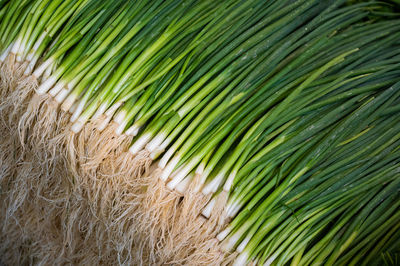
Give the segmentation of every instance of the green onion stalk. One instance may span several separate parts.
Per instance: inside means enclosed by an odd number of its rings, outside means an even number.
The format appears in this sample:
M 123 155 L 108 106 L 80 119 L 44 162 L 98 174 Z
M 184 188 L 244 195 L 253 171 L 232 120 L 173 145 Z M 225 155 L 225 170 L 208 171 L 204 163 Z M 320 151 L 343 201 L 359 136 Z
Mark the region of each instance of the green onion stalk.
M 257 104 L 257 101 L 260 105 L 261 101 L 261 93 L 260 90 L 257 94 L 253 95 L 254 103 L 250 100 L 249 101 L 247 106 L 243 106 L 243 107 L 234 113 L 233 112 L 232 119 L 228 117 L 225 123 L 227 124 L 221 124 L 223 129 L 219 134 L 220 137 L 223 138 L 228 131 L 230 126 L 233 127 L 234 123 L 233 121 L 239 121 L 241 118 L 243 114 L 243 117 L 246 113 L 241 110 L 246 110 L 245 108 L 248 106 L 251 106 L 250 103 L 254 105 L 253 106 Z M 181 157 L 183 152 L 178 152 L 168 165 L 167 165 L 169 158 L 175 151 L 176 150 L 169 150 L 162 158 L 160 162 L 160 167 L 166 167 L 162 178 L 167 179 L 169 174 L 170 175 L 174 168 L 176 169 L 176 165 L 179 164 L 180 157 Z M 197 162 L 193 162 L 193 165 L 188 166 L 186 171 L 189 171 L 195 167 L 196 167 L 196 164 L 200 162 L 201 158 L 201 156 L 204 156 L 207 152 L 205 151 L 203 152 L 200 150 L 197 152 L 202 154 L 195 158 L 197 158 Z M 249 116 L 248 120 L 244 120 L 241 122 L 244 127 L 248 122 L 250 126 L 253 122 L 252 117 L 253 117 L 260 114 L 261 113 L 254 112 L 249 114 Z M 298 79 L 287 85 L 285 89 L 289 89 L 292 87 L 290 86 L 295 86 L 301 82 L 304 78 L 303 76 L 298 78 Z M 187 139 L 185 145 L 180 149 L 188 150 L 188 152 L 192 152 L 189 150 L 191 146 L 188 145 L 194 145 L 195 141 L 191 142 L 190 143 Z M 276 112 L 274 109 L 270 110 L 276 114 L 272 113 L 272 116 L 277 116 L 280 110 L 285 109 L 285 105 L 281 105 L 282 109 L 278 109 Z M 275 99 L 279 99 L 279 94 L 275 96 L 277 98 L 271 97 L 270 96 L 267 102 L 269 102 L 273 104 Z M 269 125 L 265 123 L 273 123 L 273 119 L 271 117 L 263 119 L 265 120 L 264 124 Z M 268 106 L 265 102 L 261 105 L 263 106 L 257 110 L 261 111 L 266 110 L 262 108 L 267 108 Z M 211 147 L 208 143 L 204 142 L 203 146 L 206 150 L 210 148 Z M 252 133 L 254 137 L 258 137 L 257 134 L 259 134 L 260 130 L 260 128 L 258 132 L 256 131 Z M 211 137 L 212 131 L 208 135 L 214 140 L 212 141 L 217 141 L 217 138 L 215 136 Z M 293 63 L 290 67 L 290 65 L 287 66 L 287 71 L 296 63 L 298 63 L 298 61 Z M 198 148 L 198 150 L 201 144 L 197 142 L 197 146 L 198 147 L 194 146 L 194 149 Z M 184 178 L 184 176 L 188 172 L 184 172 L 179 178 Z M 282 89 L 278 92 L 284 94 L 286 90 Z M 276 82 L 275 79 L 272 79 L 269 84 L 273 84 L 273 82 Z M 285 70 L 284 72 L 283 70 L 278 74 L 280 75 L 284 75 Z M 242 126 L 238 126 L 237 125 L 236 130 L 240 130 Z M 213 128 L 214 132 L 218 132 L 218 128 Z M 199 131 L 204 134 L 203 130 L 199 128 Z M 323 40 L 316 43 L 320 45 Z M 235 135 L 231 136 L 233 137 L 232 141 L 236 140 L 234 139 Z M 308 54 L 303 54 L 304 58 Z M 246 138 L 244 138 L 244 140 L 251 141 Z M 233 154 L 242 154 L 239 152 L 235 153 Z M 266 113 L 265 117 L 271 115 L 271 114 L 266 115 Z M 299 57 L 299 61 L 303 58 Z M 286 100 L 287 104 L 286 105 L 286 107 L 289 102 Z M 274 108 L 278 108 L 280 106 L 278 106 Z M 240 112 L 240 115 L 237 114 Z M 300 87 L 301 91 L 302 87 Z M 235 134 L 234 132 L 231 134 Z M 216 158 L 218 157 L 214 157 L 212 158 Z M 263 126 L 263 124 L 260 125 Z M 174 146 L 171 147 L 174 148 Z M 193 157 L 195 157 L 194 154 Z M 220 182 L 224 180 L 219 181 Z M 280 76 L 276 77 L 277 78 Z M 212 166 L 211 169 L 213 168 Z
M 241 254 L 237 260 L 237 266 L 247 261 L 258 252 L 269 252 L 265 255 L 262 255 L 263 263 L 273 263 L 281 254 L 273 253 L 275 249 L 266 243 L 264 251 L 262 251 L 259 245 L 268 234 L 273 234 L 273 221 L 279 223 L 279 217 L 286 218 L 280 211 L 274 216 L 274 208 L 278 211 L 283 208 L 295 219 L 302 211 L 297 211 L 296 203 L 308 198 L 307 193 L 310 193 L 310 204 L 316 204 L 320 199 L 323 203 L 322 195 L 330 195 L 342 186 L 345 192 L 359 193 L 363 191 L 370 194 L 367 184 L 376 189 L 379 183 L 383 190 L 389 181 L 394 181 L 392 188 L 396 190 L 398 186 L 396 172 L 389 172 L 396 169 L 398 162 L 395 158 L 394 168 L 388 167 L 387 171 L 382 171 L 381 168 L 371 166 L 383 162 L 391 164 L 396 155 L 390 154 L 397 151 L 400 136 L 396 125 L 398 120 L 392 117 L 390 122 L 381 124 L 380 114 L 389 104 L 388 96 L 399 97 L 398 85 L 394 88 L 398 91 L 393 95 L 393 87 L 388 88 L 377 97 L 372 99 L 365 98 L 365 102 L 357 109 L 350 114 L 334 128 L 328 131 L 326 137 L 313 143 L 316 149 L 299 149 L 299 152 L 306 153 L 302 159 L 292 160 L 288 158 L 271 176 L 277 175 L 275 179 L 269 180 L 275 184 L 269 187 L 265 185 L 244 207 L 225 230 L 218 235 L 218 239 L 224 239 L 223 244 L 226 249 L 236 248 Z M 336 139 L 338 152 L 332 152 L 332 159 L 322 152 L 334 148 L 331 146 L 326 150 L 322 147 L 333 135 Z M 330 164 L 326 161 L 326 166 L 320 170 L 313 170 L 310 163 L 316 160 L 323 160 L 323 158 L 330 160 Z M 316 187 L 310 188 L 309 192 L 303 191 L 307 186 L 305 182 L 317 183 L 322 184 L 320 197 L 315 195 L 318 194 Z M 367 108 L 375 113 L 361 123 L 353 120 L 358 118 L 362 112 L 367 115 L 372 115 L 368 112 L 364 112 Z M 364 127 L 369 119 L 372 123 L 370 130 L 366 131 Z M 325 262 L 327 249 L 322 249 L 323 258 L 320 262 Z M 331 254 L 331 263 L 338 258 L 333 253 Z M 283 200 L 290 198 L 290 195 L 296 195 L 288 203 Z M 285 225 L 284 229 L 276 229 L 286 232 L 291 229 Z M 339 134 L 344 137 L 343 142 L 336 138 Z M 303 177 L 308 171 L 312 172 L 308 178 Z M 356 231 L 350 230 L 352 239 Z M 339 191 L 337 195 L 344 196 L 344 192 Z M 315 157 L 314 151 L 319 153 L 318 159 Z M 360 182 L 360 187 L 356 186 L 353 182 Z M 378 106 L 382 105 L 375 111 L 372 106 Z M 352 151 L 349 156 L 346 146 Z M 303 166 L 307 158 L 311 160 Z M 350 129 L 357 129 L 362 131 L 354 131 Z M 383 98 L 388 101 L 382 103 Z M 285 179 L 285 172 L 289 174 Z M 373 119 L 379 119 L 374 123 Z M 349 126 L 346 130 L 343 126 Z M 391 158 L 386 160 L 384 156 Z M 319 175 L 327 175 L 325 178 Z M 361 174 L 366 175 L 363 179 Z M 353 207 L 348 210 L 354 211 Z M 299 226 L 298 220 L 295 225 Z M 355 173 L 358 176 L 352 177 Z M 365 207 L 362 211 L 366 212 Z

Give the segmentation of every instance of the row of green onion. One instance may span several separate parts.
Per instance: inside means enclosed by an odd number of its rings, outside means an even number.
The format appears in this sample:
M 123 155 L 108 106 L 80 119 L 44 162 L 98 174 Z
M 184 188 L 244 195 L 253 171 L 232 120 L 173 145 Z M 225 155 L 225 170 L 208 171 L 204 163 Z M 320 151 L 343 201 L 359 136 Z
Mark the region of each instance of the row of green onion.
M 90 0 L 0 0 L 0 61 L 23 66 L 25 75 L 38 81 L 36 94 L 50 94 L 64 111 L 70 113 L 71 131 L 78 133 L 91 121 L 100 121 L 98 129 L 103 131 L 113 120 L 117 125 L 115 133 L 133 138 L 129 151 L 133 156 L 145 151 L 162 172 L 159 177 L 169 189 L 184 193 L 197 175 L 196 191 L 213 197 L 201 214 L 209 218 L 219 194 L 228 193 L 224 214 L 232 220 L 217 236 L 226 252 L 238 251 L 235 265 L 242 265 L 251 261 L 261 265 L 359 264 L 375 261 L 383 250 L 394 251 L 400 248 L 400 150 L 400 22 L 395 11 L 387 11 L 389 4 L 371 1 L 352 3 L 346 1 L 290 0 L 273 1 L 257 0 L 227 0 L 223 1 L 199 0 L 108 1 Z

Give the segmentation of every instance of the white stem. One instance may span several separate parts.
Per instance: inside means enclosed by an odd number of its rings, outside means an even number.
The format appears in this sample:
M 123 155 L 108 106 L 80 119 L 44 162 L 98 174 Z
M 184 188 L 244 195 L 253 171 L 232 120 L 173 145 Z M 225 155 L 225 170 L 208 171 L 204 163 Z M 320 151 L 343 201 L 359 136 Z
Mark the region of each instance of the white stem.
M 69 96 L 70 91 L 67 89 L 63 88 L 58 94 L 56 97 L 56 99 L 59 103 L 63 103 L 67 97 L 68 96 Z M 76 97 L 75 98 L 76 100 Z
M 205 180 L 203 173 L 204 173 L 205 166 L 206 166 L 204 162 L 201 162 L 198 166 L 195 172 L 195 174 L 200 176 L 200 179 L 198 183 L 194 189 L 195 194 L 196 193 L 200 191 L 204 184 Z
M 201 176 L 202 175 L 203 175 L 205 167 L 206 166 L 204 162 L 201 162 L 196 169 L 195 173 Z
M 23 54 L 25 54 L 25 50 L 26 48 L 24 44 L 22 43 L 21 43 L 19 48 L 16 54 L 16 55 L 17 62 L 22 62 L 23 60 Z
M 200 156 L 197 156 L 193 157 L 191 161 L 188 163 L 184 169 L 183 168 L 180 174 L 182 176 L 186 176 L 198 165 L 201 158 L 198 157 Z
M 167 180 L 176 166 L 179 162 L 181 156 L 178 153 L 166 166 L 163 171 L 160 177 L 160 179 L 164 180 L 165 181 Z
M 167 185 L 168 188 L 173 189 L 184 179 L 185 179 L 192 168 L 189 167 L 191 167 L 190 163 L 186 165 L 180 170 L 176 174 L 172 179 Z
M 79 82 L 81 80 L 81 76 L 79 75 L 77 76 L 73 79 L 71 80 L 73 81 L 68 82 L 67 87 L 68 89 L 72 91 Z M 98 88 L 97 86 L 96 90 Z
M 165 168 L 168 162 L 174 153 L 175 151 L 173 149 L 169 149 L 164 155 L 161 159 L 158 165 L 161 169 Z
M 166 137 L 166 139 L 161 143 L 160 148 L 164 150 L 166 149 L 171 142 L 173 140 L 170 138 Z
M 228 235 L 232 230 L 230 227 L 227 227 L 227 228 L 219 233 L 216 238 L 220 241 L 223 241 Z
M 124 121 L 121 123 L 119 123 L 117 128 L 116 128 L 115 132 L 117 135 L 121 135 L 125 129 L 128 123 L 128 121 Z
M 204 168 L 202 176 L 204 180 L 205 181 L 209 175 L 210 175 L 213 170 L 211 167 L 206 167 L 208 168 Z
M 113 105 L 105 112 L 105 118 L 102 122 L 98 127 L 98 130 L 102 131 L 102 129 L 103 131 L 108 124 L 109 126 L 109 124 L 111 120 L 114 115 L 114 114 L 117 110 L 122 104 L 123 103 L 117 103 Z
M 79 117 L 83 111 L 84 107 L 85 107 L 85 103 L 83 101 L 79 101 L 78 105 L 76 109 L 72 115 L 70 119 L 71 122 L 75 122 Z
M 39 48 L 44 39 L 47 35 L 47 33 L 46 31 L 42 33 L 37 40 L 31 50 L 28 54 L 27 56 L 27 60 L 31 62 L 34 57 L 35 54 Z
M 43 83 L 42 83 L 36 91 L 39 95 L 42 95 L 46 93 L 57 81 L 56 77 L 52 76 L 51 76 Z M 36 70 L 33 75 L 36 77 L 41 77 L 35 74 Z
M 228 252 L 232 250 L 236 244 L 240 239 L 241 238 L 243 233 L 240 231 L 243 231 L 239 229 L 238 231 L 233 234 L 233 235 L 226 239 L 225 240 L 222 246 L 223 250 L 227 251 Z
M 26 58 L 26 60 L 30 62 L 28 66 L 30 66 L 33 58 L 34 58 L 35 52 L 37 52 L 32 49 L 28 54 Z M 30 69 L 32 72 L 33 67 Z
M 233 209 L 233 211 L 231 215 L 231 217 L 234 217 L 240 210 L 242 206 L 242 205 L 238 203 L 235 207 L 235 209 Z
M 45 28 L 44 32 L 39 36 L 39 37 L 36 41 L 30 51 L 25 51 L 29 53 L 27 54 L 24 52 L 25 57 L 26 55 L 26 59 L 28 62 L 32 62 L 32 59 L 35 59 L 33 63 L 32 68 L 28 71 L 32 71 L 37 61 L 40 56 L 35 56 L 43 41 L 46 37 L 48 33 Z M 30 74 L 31 72 L 27 73 Z
M 30 75 L 35 67 L 36 64 L 40 56 L 36 55 L 36 53 L 44 39 L 47 35 L 47 32 L 43 32 L 35 43 L 33 47 L 29 53 L 28 54 L 26 59 L 29 63 L 24 73 L 26 75 Z
M 1 55 L 0 58 L 0 62 L 4 62 L 9 54 L 13 46 L 13 43 L 11 43 L 7 48 Z
M 278 255 L 273 254 L 275 255 L 273 255 L 265 262 L 263 266 L 270 266 L 275 260 L 277 256 Z
M 30 58 L 30 54 L 28 54 L 27 60 L 29 63 L 26 69 L 25 70 L 24 75 L 27 76 L 31 74 L 37 62 L 39 57 L 33 57 L 33 52 L 32 54 L 32 58 Z
M 103 120 L 97 128 L 99 131 L 103 131 L 107 126 L 111 120 L 112 118 L 112 116 L 106 115 L 105 119 Z
M 216 177 L 203 188 L 202 193 L 205 195 L 216 192 L 219 187 L 223 181 L 224 175 L 217 175 Z
M 59 102 L 63 102 L 62 106 L 61 107 L 64 111 L 68 111 L 72 112 L 71 107 L 72 109 L 72 107 L 76 101 L 77 98 L 75 94 L 71 94 L 64 100 L 62 100 L 62 97 L 65 95 L 60 95 L 63 91 L 59 93 L 60 97 L 59 98 L 57 94 L 56 100 Z M 63 90 L 67 91 L 66 89 Z M 77 104 L 78 106 L 78 103 Z
M 232 171 L 234 172 L 231 172 L 226 181 L 224 185 L 223 189 L 228 192 L 231 190 L 233 183 L 234 180 L 236 176 L 236 171 Z
M 123 120 L 124 121 L 127 114 L 128 113 L 124 110 L 120 110 L 114 117 L 113 121 L 117 123 L 118 124 L 122 124 Z
M 135 136 L 139 133 L 139 128 L 130 128 L 132 129 L 128 129 L 126 132 L 126 135 L 134 137 Z
M 75 133 L 76 133 L 80 132 L 85 124 L 86 124 L 86 120 L 82 119 L 80 119 L 74 123 L 71 128 L 71 130 Z
M 72 114 L 76 109 L 78 105 L 78 103 L 76 102 L 72 103 L 74 104 L 68 109 L 70 110 L 63 110 L 67 112 L 67 111 L 71 113 Z
M 236 250 L 236 251 L 240 253 L 243 252 L 243 251 L 251 239 L 251 237 L 250 236 L 246 236 L 244 240 L 240 243 Z
M 104 104 L 101 104 L 93 116 L 92 119 L 95 120 L 100 118 L 108 108 L 108 105 L 106 103 L 102 103 Z
M 177 191 L 183 194 L 186 192 L 189 186 L 193 176 L 192 174 L 187 178 L 186 178 L 183 180 L 175 187 L 176 191 Z
M 166 138 L 154 151 L 151 152 L 150 156 L 153 160 L 157 158 L 157 157 L 163 153 L 171 141 L 171 139 L 167 137 Z
M 181 165 L 181 166 L 176 169 L 176 170 L 171 173 L 169 177 L 172 178 L 174 177 L 183 169 L 184 165 Z
M 51 75 L 53 71 L 54 65 L 50 66 L 52 67 L 47 68 L 45 72 L 43 74 L 43 78 L 41 79 L 46 80 L 51 76 Z
M 36 69 L 33 74 L 36 77 L 40 77 L 44 73 L 46 69 L 54 63 L 54 59 L 50 57 L 49 59 L 48 59 L 39 66 Z
M 65 87 L 65 81 L 64 83 L 61 79 L 60 81 L 58 81 L 55 85 L 49 92 L 50 95 L 54 97 L 63 89 L 66 91 L 67 91 L 67 95 L 69 91 L 66 89 L 64 89 Z M 61 100 L 60 102 L 62 102 Z
M 126 134 L 130 136 L 136 136 L 138 133 L 140 128 L 136 125 L 134 123 L 131 127 L 126 130 Z
M 15 54 L 16 56 L 19 50 L 19 48 L 22 42 L 22 38 L 18 37 L 15 42 L 11 50 L 11 53 Z
M 182 180 L 189 175 L 189 174 L 194 167 L 198 164 L 198 159 L 199 159 L 196 155 L 192 160 L 181 169 L 167 185 L 170 189 L 172 189 Z
M 239 202 L 235 201 L 235 202 L 231 204 L 231 205 L 227 207 L 227 216 L 230 217 L 234 217 L 240 209 L 241 208 L 241 204 Z
M 247 262 L 249 255 L 248 256 L 247 252 L 243 252 L 245 253 L 241 253 L 235 260 L 233 264 L 233 266 L 239 266 L 246 265 L 247 263 Z
M 161 143 L 163 142 L 166 137 L 166 135 L 162 132 L 158 134 L 157 134 L 155 138 L 153 138 L 153 140 L 146 145 L 146 149 L 150 152 L 152 152 L 160 147 Z
M 17 60 L 20 60 L 18 61 L 23 62 L 23 61 L 26 60 L 27 53 L 30 51 L 28 51 L 26 46 L 25 43 L 21 43 L 21 44 L 17 53 Z
M 180 117 L 184 117 L 187 113 L 189 111 L 188 107 L 184 108 L 185 107 L 181 107 L 179 111 L 178 109 L 178 112 L 177 112 Z
M 129 119 L 126 119 L 127 113 L 125 110 L 122 109 L 118 111 L 114 117 L 114 123 L 115 121 L 118 125 L 118 126 L 115 131 L 117 135 L 121 135 L 125 129 L 129 122 Z M 121 103 L 118 107 L 123 104 Z
M 212 211 L 216 203 L 216 199 L 214 197 L 213 199 L 208 202 L 208 203 L 202 211 L 202 215 L 206 217 L 206 218 L 210 218 Z
M 145 145 L 149 142 L 152 137 L 152 134 L 148 133 L 144 133 L 137 141 L 135 141 L 129 149 L 129 150 L 132 154 L 136 154 L 143 149 Z
M 163 150 L 165 149 L 159 148 L 155 150 L 150 154 L 150 158 L 153 160 L 154 160 L 165 151 Z
M 113 117 L 115 113 L 118 109 L 123 103 L 122 102 L 119 102 L 115 103 L 109 108 L 108 109 L 105 113 L 106 117 L 107 116 Z

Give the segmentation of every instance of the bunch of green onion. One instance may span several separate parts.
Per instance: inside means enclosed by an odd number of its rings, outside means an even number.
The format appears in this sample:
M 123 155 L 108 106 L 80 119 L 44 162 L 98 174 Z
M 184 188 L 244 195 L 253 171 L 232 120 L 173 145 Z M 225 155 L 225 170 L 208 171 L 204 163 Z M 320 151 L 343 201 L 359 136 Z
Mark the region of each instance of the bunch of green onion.
M 24 66 L 24 76 L 32 77 L 40 83 L 35 90 L 38 95 L 49 94 L 61 107 L 62 111 L 70 113 L 71 131 L 78 135 L 88 122 L 99 121 L 98 130 L 104 130 L 112 121 L 116 124 L 115 135 L 123 135 L 133 140 L 128 150 L 133 157 L 143 151 L 162 172 L 158 177 L 167 188 L 183 193 L 194 183 L 195 191 L 211 197 L 206 207 L 197 211 L 207 218 L 213 212 L 218 196 L 225 192 L 228 196 L 223 215 L 232 220 L 215 236 L 226 253 L 238 251 L 235 266 L 251 262 L 261 265 L 357 264 L 377 261 L 382 251 L 399 249 L 400 201 L 400 117 L 400 21 L 395 13 L 386 9 L 388 4 L 369 1 L 351 4 L 346 1 L 299 0 L 295 1 L 235 0 L 216 1 L 184 0 L 101 1 L 97 0 L 2 0 L 0 4 L 0 62 Z

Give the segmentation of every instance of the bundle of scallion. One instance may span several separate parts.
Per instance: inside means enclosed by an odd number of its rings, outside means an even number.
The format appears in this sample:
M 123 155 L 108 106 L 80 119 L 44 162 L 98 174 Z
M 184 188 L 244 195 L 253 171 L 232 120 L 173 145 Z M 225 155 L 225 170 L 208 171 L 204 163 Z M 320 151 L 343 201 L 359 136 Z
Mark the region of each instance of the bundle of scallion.
M 399 159 L 400 131 L 398 115 L 400 111 L 400 24 L 396 7 L 391 4 L 371 1 L 266 0 L 152 0 L 135 1 L 65 0 L 0 0 L 1 119 L 2 149 L 0 179 L 4 236 L 16 235 L 0 247 L 1 254 L 27 236 L 42 263 L 196 264 L 261 264 L 270 265 L 351 264 L 375 262 L 382 252 L 399 249 L 400 199 Z M 43 216 L 49 216 L 50 223 L 39 224 Z M 52 235 L 46 247 L 44 234 Z M 23 224 L 21 233 L 15 225 Z M 47 254 L 57 254 L 53 261 Z M 6 258 L 11 264 L 15 255 Z

